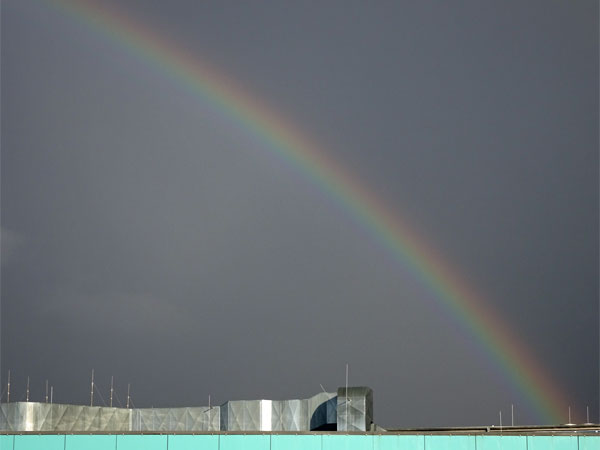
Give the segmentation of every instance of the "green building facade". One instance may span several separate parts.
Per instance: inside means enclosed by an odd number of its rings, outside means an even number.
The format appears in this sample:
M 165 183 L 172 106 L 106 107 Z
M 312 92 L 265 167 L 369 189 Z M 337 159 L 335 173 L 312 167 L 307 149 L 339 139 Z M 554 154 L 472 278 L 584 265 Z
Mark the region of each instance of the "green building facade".
M 538 435 L 438 435 L 408 434 L 328 434 L 324 433 L 302 434 L 258 434 L 55 434 L 22 434 L 0 435 L 0 450 L 183 450 L 600 450 L 600 434 Z

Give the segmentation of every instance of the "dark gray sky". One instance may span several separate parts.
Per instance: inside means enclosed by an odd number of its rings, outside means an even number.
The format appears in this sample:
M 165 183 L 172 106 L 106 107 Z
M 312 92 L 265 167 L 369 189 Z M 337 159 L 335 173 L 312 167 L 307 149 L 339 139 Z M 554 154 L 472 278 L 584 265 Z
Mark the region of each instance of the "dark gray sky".
M 496 423 L 499 409 L 508 417 L 514 402 L 518 424 L 542 421 L 467 333 L 439 305 L 434 294 L 367 235 L 317 187 L 269 155 L 262 142 L 154 66 L 52 6 L 52 0 L 3 0 L 1 4 L 1 239 L 1 380 L 12 369 L 12 399 L 23 399 L 26 376 L 32 377 L 32 399 L 42 399 L 45 378 L 55 386 L 55 401 L 85 403 L 89 397 L 89 374 L 93 367 L 105 398 L 111 374 L 122 400 L 129 381 L 136 406 L 195 405 L 244 398 L 297 398 L 343 385 L 346 361 L 350 364 L 350 383 L 370 385 L 375 391 L 375 421 L 385 426 L 441 426 Z M 598 248 L 598 3 L 594 1 L 420 2 L 229 2 L 111 0 L 123 14 L 164 36 L 202 61 L 209 61 L 312 137 L 420 233 L 469 284 L 478 289 L 534 354 L 568 398 L 576 421 L 584 421 L 587 404 L 595 421 L 599 420 Z

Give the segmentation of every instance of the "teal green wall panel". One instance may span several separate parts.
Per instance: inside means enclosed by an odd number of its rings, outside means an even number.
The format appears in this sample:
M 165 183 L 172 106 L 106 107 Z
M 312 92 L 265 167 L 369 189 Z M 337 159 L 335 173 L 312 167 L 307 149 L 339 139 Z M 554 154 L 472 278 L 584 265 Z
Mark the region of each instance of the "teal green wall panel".
M 425 436 L 420 436 L 402 435 L 398 437 L 401 449 L 410 449 L 421 450 L 425 449 Z
M 271 435 L 271 450 L 321 450 L 321 446 L 322 436 L 318 435 Z
M 65 444 L 65 435 L 15 435 L 14 450 L 64 450 Z
M 600 436 L 579 436 L 579 450 L 600 450 Z
M 117 435 L 117 450 L 167 450 L 167 435 Z
M 373 441 L 372 436 L 366 435 L 349 435 L 337 434 L 335 435 L 323 435 L 322 446 L 322 450 L 373 450 Z
M 476 450 L 475 436 L 459 436 L 455 435 L 451 436 L 445 435 L 434 435 L 425 437 L 425 450 Z
M 424 450 L 424 436 L 420 435 L 375 435 L 373 438 L 373 450 Z
M 527 436 L 477 436 L 476 438 L 477 450 L 527 450 Z
M 118 438 L 114 435 L 66 435 L 66 442 L 65 450 L 116 450 L 116 440 Z
M 270 435 L 220 435 L 220 450 L 270 450 Z
M 0 450 L 600 450 L 600 436 L 539 436 L 493 436 L 487 435 L 471 436 L 425 435 L 353 435 L 335 434 L 313 435 L 308 434 L 272 435 L 257 434 L 237 435 L 123 435 L 34 435 L 0 435 Z
M 577 436 L 528 436 L 528 450 L 578 450 L 578 440 Z
M 219 435 L 168 435 L 168 450 L 219 450 Z
M 4 435 L 0 436 L 0 450 L 13 450 L 14 436 L 11 436 Z

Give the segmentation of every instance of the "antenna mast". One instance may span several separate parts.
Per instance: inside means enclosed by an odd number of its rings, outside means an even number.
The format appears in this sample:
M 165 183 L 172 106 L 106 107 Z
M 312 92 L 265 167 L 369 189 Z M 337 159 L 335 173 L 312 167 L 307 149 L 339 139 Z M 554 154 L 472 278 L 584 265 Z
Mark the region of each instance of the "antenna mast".
M 586 406 L 586 423 L 590 424 L 589 413 L 589 406 Z
M 127 397 L 126 408 L 129 409 L 130 405 L 130 385 L 128 382 L 127 393 Z
M 46 380 L 45 385 L 45 403 L 48 403 L 48 380 Z
M 349 365 L 350 364 L 346 363 L 345 384 L 345 407 L 344 409 L 345 413 L 346 429 L 348 429 L 349 418 L 348 413 L 348 402 L 349 404 L 348 395 L 348 379 Z
M 10 403 L 10 370 L 8 370 L 8 375 L 7 392 L 7 403 Z
M 346 410 L 346 414 L 347 412 L 348 394 L 348 376 L 349 366 L 347 362 L 346 364 L 346 368 L 345 387 L 345 392 Z
M 94 369 L 92 369 L 91 379 L 91 383 L 90 402 L 90 406 L 93 406 L 94 385 Z
M 26 402 L 29 402 L 30 394 L 30 378 L 28 375 L 27 380 L 26 397 Z
M 114 392 L 113 385 L 114 378 L 115 377 L 111 376 L 111 381 L 110 398 L 110 405 L 111 409 L 113 405 L 113 390 Z

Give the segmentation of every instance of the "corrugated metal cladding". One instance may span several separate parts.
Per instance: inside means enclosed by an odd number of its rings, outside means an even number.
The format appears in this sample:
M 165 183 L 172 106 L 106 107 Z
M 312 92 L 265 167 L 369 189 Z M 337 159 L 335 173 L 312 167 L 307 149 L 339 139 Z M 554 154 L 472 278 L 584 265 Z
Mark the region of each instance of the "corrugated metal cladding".
M 421 435 L 353 435 L 331 434 L 292 435 L 119 435 L 6 435 L 0 436 L 0 450 L 7 450 L 151 450 L 350 450 L 596 450 L 600 449 L 600 436 L 540 436 L 536 435 L 522 436 L 453 436 L 437 435 L 433 436 Z
M 149 408 L 133 409 L 25 402 L 0 404 L 0 431 L 96 432 L 126 432 L 131 431 L 156 432 L 265 431 L 309 431 L 314 430 L 367 431 L 371 429 L 373 413 L 372 403 L 373 399 L 372 390 L 366 387 L 356 387 L 338 390 L 338 395 L 324 392 L 307 399 L 281 400 L 252 400 L 230 401 L 216 407 Z

